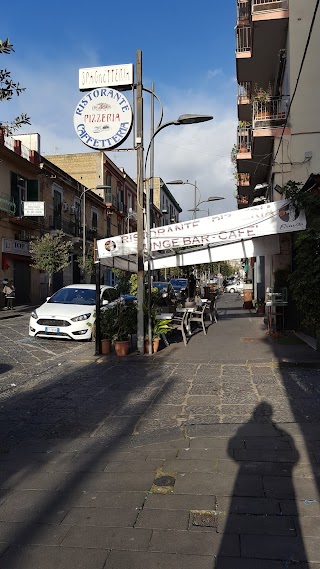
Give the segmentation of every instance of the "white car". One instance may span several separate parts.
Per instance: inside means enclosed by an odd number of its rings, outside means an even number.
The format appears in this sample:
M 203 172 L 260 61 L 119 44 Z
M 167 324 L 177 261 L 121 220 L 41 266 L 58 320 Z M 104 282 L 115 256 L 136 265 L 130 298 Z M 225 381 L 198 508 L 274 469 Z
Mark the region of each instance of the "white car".
M 234 293 L 236 292 L 240 293 L 243 292 L 243 282 L 237 281 L 237 282 L 230 284 L 226 285 L 224 288 L 224 292 Z
M 84 340 L 88 340 L 92 339 L 93 328 L 95 321 L 96 299 L 96 288 L 95 284 L 74 284 L 62 288 L 46 300 L 46 302 L 32 312 L 29 323 L 29 336 L 36 337 L 46 337 L 63 339 Z M 106 309 L 121 301 L 120 292 L 114 287 L 103 285 L 101 288 L 101 306 Z

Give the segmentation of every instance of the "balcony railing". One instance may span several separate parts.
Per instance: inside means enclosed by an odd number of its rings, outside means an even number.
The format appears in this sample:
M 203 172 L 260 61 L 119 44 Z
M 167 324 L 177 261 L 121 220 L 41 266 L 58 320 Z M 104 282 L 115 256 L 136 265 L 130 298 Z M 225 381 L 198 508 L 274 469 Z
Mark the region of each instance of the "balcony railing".
M 117 197 L 112 194 L 108 192 L 105 195 L 105 203 L 107 207 L 113 207 L 115 210 L 117 206 Z
M 243 104 L 247 103 L 251 101 L 252 93 L 252 83 L 247 81 L 243 82 L 238 83 L 238 104 Z
M 238 127 L 237 134 L 237 154 L 245 153 L 249 153 L 251 152 L 252 144 L 252 133 L 251 124 L 250 126 L 240 127 Z
M 289 8 L 289 0 L 253 0 L 252 3 L 252 14 L 254 14 L 268 11 L 281 10 L 288 10 Z
M 238 173 L 237 176 L 237 185 L 242 187 L 250 185 L 250 174 L 248 173 Z
M 117 212 L 123 215 L 127 215 L 127 207 L 123 202 L 119 201 L 118 200 L 116 208 Z
M 251 27 L 249 26 L 238 26 L 236 30 L 236 52 L 240 54 L 240 53 L 244 53 L 252 51 L 251 50 Z
M 272 97 L 266 100 L 255 99 L 253 102 L 253 129 L 270 128 L 274 128 L 284 126 L 286 122 L 289 104 L 289 97 Z
M 237 199 L 238 204 L 248 205 L 248 203 L 249 201 L 247 196 L 239 196 L 238 194 Z
M 240 21 L 246 21 L 250 19 L 251 11 L 251 0 L 237 0 L 237 20 Z
M 16 213 L 16 205 L 13 199 L 9 197 L 5 196 L 0 196 L 0 212 L 4 212 L 13 215 Z

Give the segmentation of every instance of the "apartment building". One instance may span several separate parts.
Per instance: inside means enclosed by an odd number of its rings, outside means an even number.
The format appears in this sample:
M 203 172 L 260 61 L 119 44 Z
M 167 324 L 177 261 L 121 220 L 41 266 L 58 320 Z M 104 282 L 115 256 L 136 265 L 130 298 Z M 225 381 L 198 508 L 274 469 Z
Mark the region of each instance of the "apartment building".
M 179 215 L 182 211 L 180 206 L 162 179 L 156 176 L 153 180 L 153 201 L 154 205 L 158 210 L 161 214 L 160 223 L 157 225 L 166 225 L 179 222 Z
M 82 276 L 78 261 L 83 255 L 83 215 L 81 215 L 81 201 L 85 187 L 69 175 L 40 155 L 40 138 L 39 134 L 7 137 L 0 131 L 0 204 L 1 282 L 5 277 L 13 281 L 16 288 L 16 304 L 40 304 L 47 295 L 47 282 L 46 275 L 33 267 L 29 249 L 29 242 L 46 233 L 55 234 L 60 229 L 65 233 L 66 239 L 73 242 L 69 265 L 63 272 L 54 274 L 53 289 L 76 282 L 81 282 Z M 94 239 L 105 236 L 107 215 L 103 199 L 89 190 L 86 194 L 86 233 L 85 233 L 87 252 L 93 247 Z M 24 201 L 43 202 L 45 206 L 43 216 L 24 216 Z
M 320 51 L 320 15 L 318 10 L 312 31 L 312 22 L 315 12 L 317 0 L 237 0 L 236 49 L 236 67 L 238 86 L 238 117 L 239 121 L 235 154 L 237 177 L 237 195 L 239 208 L 282 199 L 282 189 L 289 180 L 306 184 L 311 174 L 320 174 L 320 132 L 318 55 Z M 279 269 L 291 268 L 292 257 L 291 238 L 289 234 L 280 238 L 281 254 L 257 259 L 255 265 L 256 296 L 264 296 L 265 286 L 272 286 L 275 272 Z

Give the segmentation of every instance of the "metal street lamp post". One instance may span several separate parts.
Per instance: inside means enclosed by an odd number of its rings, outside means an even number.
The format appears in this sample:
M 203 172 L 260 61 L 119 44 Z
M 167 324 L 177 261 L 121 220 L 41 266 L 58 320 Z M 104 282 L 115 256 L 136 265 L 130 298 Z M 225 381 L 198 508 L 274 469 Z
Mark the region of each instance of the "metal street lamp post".
M 196 217 L 195 212 L 202 211 L 207 211 L 199 209 L 199 205 L 210 202 L 215 201 L 217 201 L 225 199 L 224 197 L 216 196 L 211 196 L 206 200 L 204 200 L 197 203 L 195 207 L 188 210 L 189 211 L 194 213 L 194 219 L 196 219 Z M 209 208 L 208 210 L 208 216 L 209 214 Z
M 150 179 L 147 183 L 146 194 L 146 241 L 147 263 L 147 270 L 148 280 L 147 284 L 148 290 L 148 326 L 149 348 L 149 355 L 152 354 L 152 342 L 150 337 L 151 335 L 152 324 L 151 319 L 151 262 L 151 215 L 150 208 L 151 204 L 150 195 L 152 193 L 150 190 L 153 186 L 153 178 L 154 174 L 153 170 L 154 152 L 154 138 L 160 131 L 169 126 L 175 125 L 192 124 L 209 121 L 213 119 L 213 116 L 203 115 L 193 115 L 188 114 L 182 115 L 175 121 L 171 121 L 163 124 L 161 124 L 162 118 L 161 114 L 161 120 L 154 132 L 152 128 L 150 141 L 146 152 L 145 161 L 145 168 L 146 170 L 149 153 L 151 151 Z M 151 92 L 149 93 L 153 94 L 153 83 Z M 151 123 L 153 124 L 153 113 Z M 139 329 L 138 331 L 138 341 L 139 339 Z M 155 98 L 159 101 L 158 97 Z M 153 112 L 153 106 L 152 108 L 152 114 Z M 138 311 L 139 309 L 139 303 L 138 305 Z
M 179 179 L 177 180 L 170 181 L 165 183 L 167 184 L 178 185 L 190 185 L 194 187 L 194 208 L 193 208 L 187 211 L 192 211 L 194 212 L 193 219 L 196 219 L 197 215 L 198 207 L 201 203 L 204 203 L 210 201 L 216 201 L 220 200 L 225 199 L 224 197 L 216 196 L 212 196 L 210 197 L 206 200 L 197 202 L 197 189 L 199 192 L 196 181 L 194 184 L 189 182 L 190 181 L 185 181 Z
M 174 125 L 198 123 L 212 120 L 213 116 L 203 115 L 182 115 L 175 121 L 162 124 L 163 110 L 159 99 L 153 90 L 153 85 L 151 91 L 143 87 L 142 74 L 142 51 L 137 49 L 136 56 L 136 110 L 135 114 L 136 120 L 137 170 L 137 304 L 138 310 L 137 333 L 137 344 L 138 352 L 144 353 L 144 320 L 143 313 L 144 291 L 144 222 L 143 218 L 144 198 L 144 169 L 147 162 L 149 152 L 153 145 L 154 138 L 160 131 L 168 126 Z M 161 117 L 158 125 L 151 137 L 147 150 L 145 161 L 143 160 L 144 152 L 143 105 L 143 90 L 148 92 L 160 102 L 161 108 Z M 148 269 L 150 265 L 150 186 L 148 183 L 146 199 L 146 227 L 147 249 Z M 148 329 L 150 329 L 151 315 L 150 310 L 148 310 Z M 148 271 L 148 281 L 150 281 L 150 271 Z

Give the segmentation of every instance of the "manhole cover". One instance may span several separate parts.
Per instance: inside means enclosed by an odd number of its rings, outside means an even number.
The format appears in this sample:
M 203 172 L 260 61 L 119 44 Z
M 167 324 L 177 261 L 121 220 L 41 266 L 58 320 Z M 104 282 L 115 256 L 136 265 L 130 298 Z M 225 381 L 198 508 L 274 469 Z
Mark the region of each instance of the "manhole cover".
M 204 527 L 217 527 L 218 523 L 217 517 L 215 513 L 211 511 L 193 511 L 191 512 L 192 516 L 192 524 L 193 526 Z
M 154 482 L 155 485 L 160 487 L 165 486 L 174 486 L 175 482 L 175 478 L 171 476 L 169 476 L 163 475 L 165 476 L 161 476 L 155 479 Z

